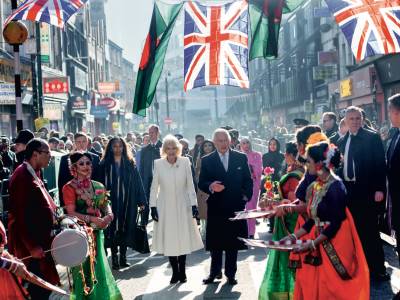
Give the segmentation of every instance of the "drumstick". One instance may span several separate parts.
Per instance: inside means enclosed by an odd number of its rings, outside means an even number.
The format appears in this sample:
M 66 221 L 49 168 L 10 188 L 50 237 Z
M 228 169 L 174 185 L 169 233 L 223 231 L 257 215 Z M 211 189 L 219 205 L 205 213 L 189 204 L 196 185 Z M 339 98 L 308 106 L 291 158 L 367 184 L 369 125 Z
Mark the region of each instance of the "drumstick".
M 61 249 L 75 244 L 79 242 L 78 241 L 74 241 L 69 243 L 50 249 L 49 249 L 43 252 L 45 253 L 55 250 Z M 22 261 L 33 257 L 34 256 L 29 256 L 25 257 L 21 259 L 18 259 Z

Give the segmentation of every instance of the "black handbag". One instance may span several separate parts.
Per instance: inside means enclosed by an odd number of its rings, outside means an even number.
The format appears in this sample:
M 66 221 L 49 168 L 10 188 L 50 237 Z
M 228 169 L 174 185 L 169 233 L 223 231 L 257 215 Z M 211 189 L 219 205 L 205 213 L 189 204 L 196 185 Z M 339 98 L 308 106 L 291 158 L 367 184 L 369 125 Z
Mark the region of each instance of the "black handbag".
M 148 241 L 148 237 L 145 223 L 144 222 L 144 211 L 139 211 L 137 214 L 136 224 L 135 231 L 133 249 L 134 250 L 140 253 L 145 254 L 150 253 L 150 249 Z

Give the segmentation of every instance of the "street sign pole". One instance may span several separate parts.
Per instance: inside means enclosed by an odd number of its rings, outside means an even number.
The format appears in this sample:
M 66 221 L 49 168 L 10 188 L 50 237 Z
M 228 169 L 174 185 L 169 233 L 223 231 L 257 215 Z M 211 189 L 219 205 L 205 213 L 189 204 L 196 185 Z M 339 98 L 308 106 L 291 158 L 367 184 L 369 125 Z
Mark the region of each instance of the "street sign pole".
M 15 86 L 16 108 L 16 118 L 17 132 L 21 131 L 23 128 L 22 108 L 21 91 L 21 76 L 20 74 L 21 70 L 20 61 L 20 57 L 19 44 L 15 44 L 14 46 L 13 44 L 14 58 L 14 68 Z M 17 0 L 11 0 L 11 6 L 13 11 L 18 8 L 17 7 Z
M 43 117 L 43 98 L 42 77 L 42 70 L 41 66 L 42 62 L 41 57 L 41 37 L 40 24 L 39 22 L 35 22 L 36 40 L 36 52 L 37 72 L 37 78 L 38 82 L 37 86 L 38 90 L 37 97 L 38 95 L 38 113 L 39 117 Z

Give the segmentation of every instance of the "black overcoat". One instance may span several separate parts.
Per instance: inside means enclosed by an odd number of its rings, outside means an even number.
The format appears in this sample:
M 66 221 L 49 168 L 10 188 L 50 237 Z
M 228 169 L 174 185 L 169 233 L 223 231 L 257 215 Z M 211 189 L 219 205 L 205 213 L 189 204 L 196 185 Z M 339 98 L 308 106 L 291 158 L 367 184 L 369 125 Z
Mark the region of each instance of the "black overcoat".
M 111 241 L 117 239 L 117 244 L 121 244 L 122 240 L 126 246 L 134 247 L 136 223 L 138 207 L 147 204 L 147 200 L 140 175 L 135 164 L 123 158 L 121 164 L 120 184 L 115 184 L 117 180 L 113 180 L 113 173 L 115 177 L 114 165 L 110 163 L 105 163 L 105 161 L 101 161 L 99 167 L 99 172 L 100 182 L 103 183 L 107 191 L 110 191 L 110 197 L 112 210 L 115 218 L 105 232 L 106 243 L 107 247 L 111 245 Z
M 392 222 L 393 226 L 396 231 L 400 231 L 400 182 L 399 178 L 400 178 L 399 174 L 400 170 L 400 140 L 398 141 L 393 154 L 389 162 L 389 146 L 395 141 L 391 140 L 388 144 L 388 150 L 386 155 L 387 157 L 387 163 L 388 167 L 387 171 L 389 194 L 391 199 L 392 207 Z
M 217 150 L 202 158 L 201 169 L 198 186 L 201 190 L 210 195 L 207 201 L 208 205 L 207 216 L 206 243 L 206 250 L 238 250 L 246 248 L 244 244 L 238 240 L 238 237 L 248 238 L 247 221 L 230 221 L 229 218 L 234 217 L 236 212 L 244 210 L 246 202 L 252 198 L 253 188 L 253 184 L 246 154 L 233 150 L 229 150 L 228 171 L 225 171 Z M 220 181 L 226 188 L 220 193 L 215 192 L 211 193 L 208 187 L 215 181 Z

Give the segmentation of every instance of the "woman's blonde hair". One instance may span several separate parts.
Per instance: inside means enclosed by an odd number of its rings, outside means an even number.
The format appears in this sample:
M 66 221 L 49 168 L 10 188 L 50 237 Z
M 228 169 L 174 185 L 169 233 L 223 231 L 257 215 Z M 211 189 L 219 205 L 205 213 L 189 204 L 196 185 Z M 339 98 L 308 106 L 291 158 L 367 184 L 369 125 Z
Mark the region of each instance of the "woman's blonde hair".
M 170 134 L 164 138 L 162 143 L 162 147 L 160 151 L 161 157 L 164 158 L 167 156 L 166 150 L 169 145 L 173 145 L 175 148 L 176 146 L 177 156 L 181 156 L 182 152 L 182 145 L 181 145 L 176 137 Z

